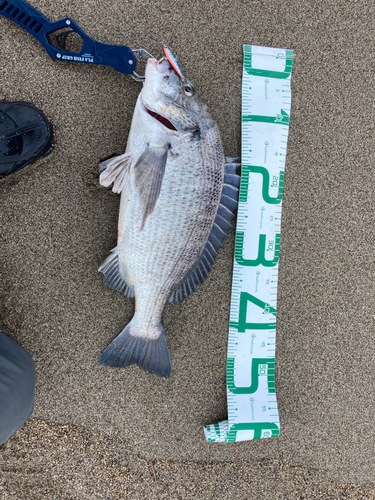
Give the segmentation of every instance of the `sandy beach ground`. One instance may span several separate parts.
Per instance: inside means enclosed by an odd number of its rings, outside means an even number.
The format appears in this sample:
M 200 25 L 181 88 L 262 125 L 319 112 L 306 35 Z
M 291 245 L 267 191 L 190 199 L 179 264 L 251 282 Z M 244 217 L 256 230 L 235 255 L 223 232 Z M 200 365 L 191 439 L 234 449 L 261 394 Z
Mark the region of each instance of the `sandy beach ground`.
M 37 372 L 35 410 L 29 422 L 0 449 L 0 495 L 3 500 L 102 499 L 301 499 L 375 499 L 374 449 L 374 139 L 375 7 L 371 0 L 294 1 L 159 1 L 120 2 L 32 0 L 33 5 L 54 21 L 69 15 L 91 36 L 100 42 L 142 47 L 161 58 L 161 40 L 169 44 L 218 122 L 227 155 L 240 155 L 242 45 L 250 44 L 293 49 L 296 54 L 292 77 L 292 108 L 285 174 L 279 276 L 276 362 L 276 389 L 282 428 L 279 438 L 232 444 L 206 444 L 202 426 L 226 419 L 225 370 L 234 239 L 234 230 L 217 257 L 211 275 L 195 294 L 178 305 L 167 305 L 164 319 L 174 372 L 169 380 L 156 378 L 136 368 L 112 369 L 98 365 L 102 351 L 132 317 L 134 302 L 106 287 L 97 269 L 116 243 L 119 197 L 98 185 L 98 161 L 123 152 L 140 84 L 110 68 L 53 61 L 34 38 L 12 22 L 0 16 L 0 99 L 30 101 L 43 110 L 55 127 L 55 147 L 51 155 L 0 181 L 1 243 L 0 247 L 1 329 L 33 355 Z

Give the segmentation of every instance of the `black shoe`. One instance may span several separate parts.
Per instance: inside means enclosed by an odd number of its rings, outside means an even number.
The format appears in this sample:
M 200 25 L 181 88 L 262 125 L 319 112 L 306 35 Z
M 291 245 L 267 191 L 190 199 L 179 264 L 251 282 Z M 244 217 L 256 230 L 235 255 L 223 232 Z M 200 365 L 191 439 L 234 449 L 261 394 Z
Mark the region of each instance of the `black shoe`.
M 30 103 L 21 101 L 14 102 L 4 101 L 0 101 L 0 178 L 16 172 L 39 157 L 47 156 L 52 150 L 53 129 L 51 124 L 40 110 Z

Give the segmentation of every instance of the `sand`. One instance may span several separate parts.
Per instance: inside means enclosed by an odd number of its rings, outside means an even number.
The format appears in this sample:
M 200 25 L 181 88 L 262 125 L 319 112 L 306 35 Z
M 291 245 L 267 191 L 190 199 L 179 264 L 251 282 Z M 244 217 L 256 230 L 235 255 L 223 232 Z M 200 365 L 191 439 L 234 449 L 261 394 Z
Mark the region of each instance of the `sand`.
M 131 318 L 135 303 L 106 287 L 97 269 L 116 243 L 119 197 L 98 185 L 98 161 L 123 152 L 140 84 L 110 68 L 53 61 L 34 38 L 9 20 L 0 17 L 0 99 L 31 101 L 45 112 L 55 128 L 55 147 L 51 155 L 0 181 L 1 246 L 0 251 L 1 329 L 33 355 L 37 372 L 35 410 L 29 422 L 0 449 L 0 494 L 3 499 L 94 499 L 98 498 L 251 499 L 375 498 L 374 473 L 374 194 L 374 5 L 370 0 L 309 2 L 305 1 L 154 2 L 72 2 L 33 0 L 33 4 L 53 21 L 69 15 L 91 36 L 101 42 L 141 47 L 161 57 L 161 41 L 167 42 L 213 113 L 222 132 L 226 155 L 240 155 L 242 44 L 292 48 L 296 54 L 292 77 L 292 107 L 284 189 L 279 276 L 276 360 L 276 389 L 282 428 L 279 438 L 232 444 L 206 444 L 202 426 L 226 419 L 225 374 L 234 230 L 220 252 L 209 278 L 194 295 L 178 305 L 167 305 L 164 319 L 174 372 L 169 380 L 156 378 L 134 367 L 116 371 L 99 365 L 100 354 Z

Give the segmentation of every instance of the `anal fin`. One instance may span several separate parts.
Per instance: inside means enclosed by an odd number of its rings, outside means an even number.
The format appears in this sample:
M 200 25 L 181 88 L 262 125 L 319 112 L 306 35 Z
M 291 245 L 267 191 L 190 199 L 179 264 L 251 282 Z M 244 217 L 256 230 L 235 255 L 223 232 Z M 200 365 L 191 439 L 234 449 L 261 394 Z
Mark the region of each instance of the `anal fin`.
M 133 286 L 132 286 L 124 280 L 120 274 L 119 267 L 118 259 L 118 255 L 115 248 L 99 268 L 99 272 L 102 272 L 104 275 L 103 282 L 112 289 L 120 292 L 124 291 L 124 295 L 129 298 L 133 298 L 135 295 Z

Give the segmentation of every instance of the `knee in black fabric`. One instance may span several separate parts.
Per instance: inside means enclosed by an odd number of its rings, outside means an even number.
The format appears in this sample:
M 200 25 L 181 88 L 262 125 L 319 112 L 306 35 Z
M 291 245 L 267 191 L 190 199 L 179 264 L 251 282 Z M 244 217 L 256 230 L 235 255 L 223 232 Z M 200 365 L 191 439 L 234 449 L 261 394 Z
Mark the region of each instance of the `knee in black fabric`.
M 0 445 L 6 441 L 26 422 L 33 412 L 34 404 L 35 380 L 35 370 L 34 363 L 30 355 L 20 346 L 14 341 L 1 332 L 0 335 Z

